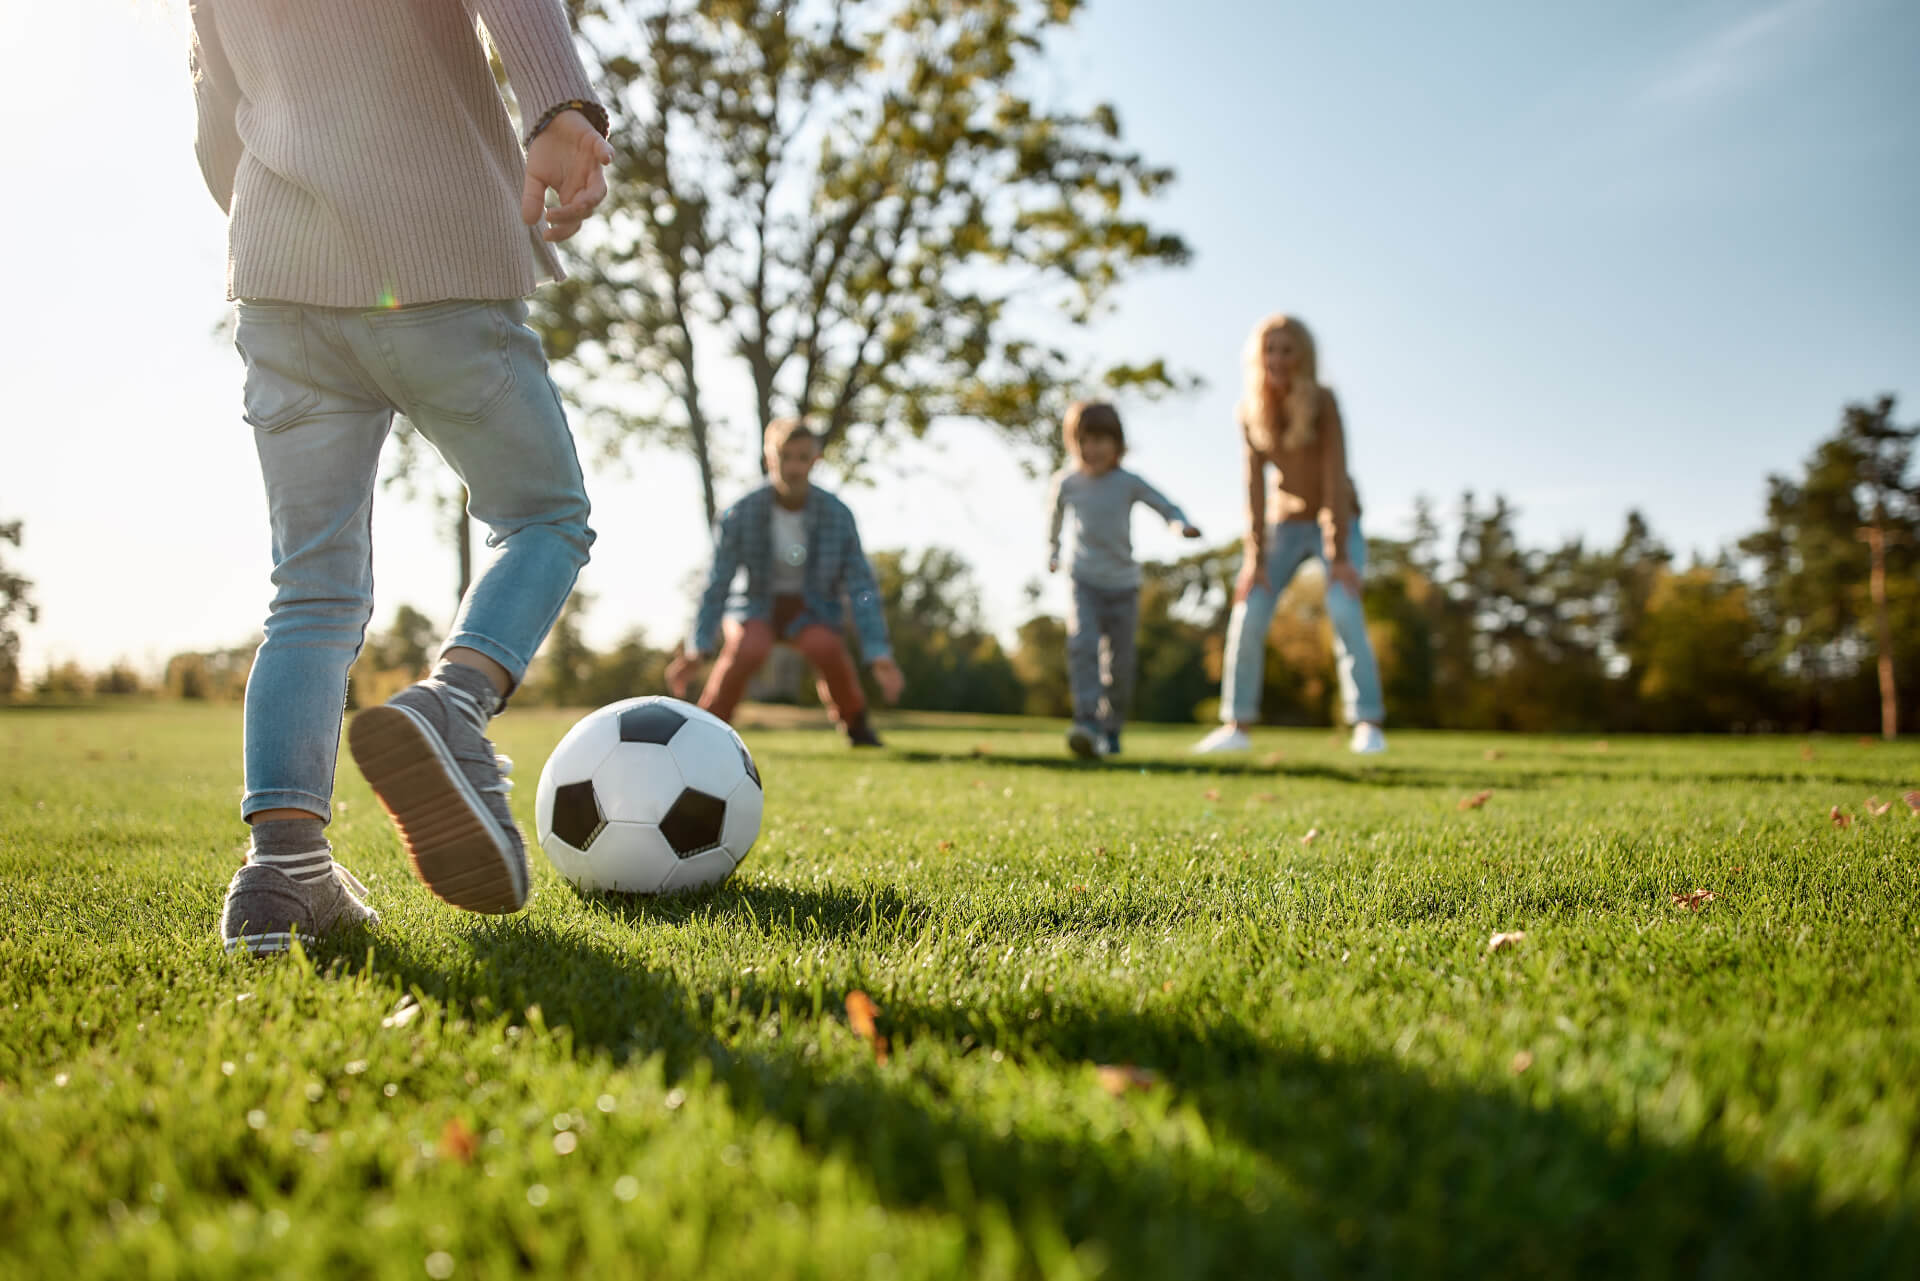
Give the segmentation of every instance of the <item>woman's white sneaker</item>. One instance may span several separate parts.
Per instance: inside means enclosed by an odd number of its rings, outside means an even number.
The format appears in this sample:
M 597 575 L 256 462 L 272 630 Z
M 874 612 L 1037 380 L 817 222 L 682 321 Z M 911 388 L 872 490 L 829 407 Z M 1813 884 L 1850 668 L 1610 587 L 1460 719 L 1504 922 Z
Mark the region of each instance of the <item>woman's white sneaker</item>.
M 1247 734 L 1236 726 L 1222 725 L 1207 735 L 1190 749 L 1193 754 L 1213 754 L 1250 751 L 1251 743 Z
M 1371 723 L 1355 724 L 1350 742 L 1350 750 L 1357 754 L 1381 754 L 1387 750 L 1387 744 L 1383 733 L 1379 726 Z

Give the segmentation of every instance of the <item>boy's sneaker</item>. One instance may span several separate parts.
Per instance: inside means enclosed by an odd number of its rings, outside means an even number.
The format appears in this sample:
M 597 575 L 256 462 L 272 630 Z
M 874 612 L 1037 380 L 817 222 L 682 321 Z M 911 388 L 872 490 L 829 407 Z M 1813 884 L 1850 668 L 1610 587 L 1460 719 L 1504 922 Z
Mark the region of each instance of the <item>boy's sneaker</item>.
M 1250 751 L 1251 744 L 1249 736 L 1242 730 L 1232 725 L 1221 725 L 1198 742 L 1190 751 L 1194 754 L 1214 754 Z
M 1082 759 L 1096 759 L 1101 753 L 1101 736 L 1099 731 L 1088 725 L 1076 723 L 1070 729 L 1067 735 L 1067 745 L 1073 754 Z
M 1111 756 L 1121 754 L 1121 743 L 1119 731 L 1108 731 L 1105 736 L 1104 747 L 1104 754 Z
M 511 761 L 496 754 L 483 733 L 491 712 L 472 694 L 442 679 L 428 678 L 403 690 L 382 706 L 359 713 L 350 724 L 349 745 L 356 763 L 397 827 L 415 874 L 437 897 L 457 907 L 486 914 L 518 911 L 528 899 L 529 875 L 525 845 L 507 804 Z
M 368 889 L 346 869 L 335 863 L 331 874 L 312 881 L 298 881 L 275 867 L 248 862 L 233 875 L 223 907 L 221 931 L 225 951 L 230 954 L 242 950 L 255 956 L 287 953 L 296 935 L 306 943 L 343 926 L 378 923 L 380 916 L 362 901 Z
M 883 741 L 872 728 L 866 716 L 863 714 L 846 726 L 846 733 L 850 746 L 858 748 L 879 748 L 884 746 Z
M 1387 744 L 1380 726 L 1370 723 L 1355 724 L 1350 742 L 1350 751 L 1357 754 L 1381 754 L 1387 750 Z

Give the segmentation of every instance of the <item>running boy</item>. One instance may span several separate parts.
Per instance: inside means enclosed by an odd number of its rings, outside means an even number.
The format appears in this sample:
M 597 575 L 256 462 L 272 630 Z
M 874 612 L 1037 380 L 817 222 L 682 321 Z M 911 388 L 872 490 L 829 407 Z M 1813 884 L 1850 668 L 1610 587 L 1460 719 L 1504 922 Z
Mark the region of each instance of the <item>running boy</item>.
M 1135 637 L 1141 576 L 1131 548 L 1131 511 L 1135 502 L 1145 503 L 1191 540 L 1202 536 L 1181 510 L 1140 477 L 1118 466 L 1127 447 L 1117 410 L 1105 402 L 1083 401 L 1069 407 L 1063 422 L 1064 442 L 1074 464 L 1053 476 L 1049 500 L 1049 571 L 1060 569 L 1062 528 L 1071 513 L 1073 537 L 1066 557 L 1073 588 L 1068 624 L 1068 655 L 1075 714 L 1067 740 L 1069 748 L 1082 759 L 1119 752 L 1121 730 L 1131 703 L 1135 674 Z
M 370 513 L 381 449 L 396 413 L 405 415 L 461 477 L 495 554 L 473 581 L 431 676 L 354 719 L 353 756 L 397 826 L 414 871 L 433 893 L 457 907 L 489 913 L 516 911 L 528 898 L 527 851 L 505 799 L 509 782 L 484 733 L 560 611 L 593 540 L 575 445 L 521 297 L 561 269 L 549 242 L 569 238 L 605 195 L 607 112 L 595 103 L 559 0 L 337 0 L 323 5 L 267 0 L 193 0 L 191 62 L 198 119 L 196 151 L 210 193 L 229 218 L 228 294 L 237 302 L 236 344 L 245 362 L 244 411 L 262 467 L 271 529 L 273 599 L 245 694 L 243 815 L 252 833 L 246 861 L 230 882 L 220 929 L 228 951 L 275 952 L 343 925 L 377 921 L 360 883 L 334 862 L 326 835 L 347 678 L 373 609 Z M 476 17 L 500 53 L 527 132 L 524 154 L 492 76 Z

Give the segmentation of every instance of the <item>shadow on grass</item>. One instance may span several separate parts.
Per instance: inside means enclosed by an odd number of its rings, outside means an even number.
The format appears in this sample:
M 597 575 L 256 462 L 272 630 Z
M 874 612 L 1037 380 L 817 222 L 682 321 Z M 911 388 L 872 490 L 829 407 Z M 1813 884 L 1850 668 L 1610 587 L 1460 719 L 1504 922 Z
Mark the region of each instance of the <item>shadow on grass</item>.
M 1273 781 L 1312 780 L 1380 787 L 1473 789 L 1491 784 L 1520 791 L 1538 787 L 1552 775 L 1541 773 L 1505 773 L 1374 763 L 1343 767 L 1311 761 L 1284 759 L 1269 763 L 1254 759 L 1173 759 L 1129 756 L 1089 762 L 1062 754 L 972 753 L 905 749 L 892 752 L 893 758 L 915 764 L 966 764 L 984 768 L 1039 769 L 1075 773 L 1097 771 L 1176 777 L 1218 777 Z
M 1920 1227 L 1911 1215 L 1849 1204 L 1823 1205 L 1811 1181 L 1739 1168 L 1708 1142 L 1661 1143 L 1611 1115 L 1431 1078 L 1384 1057 L 1334 1058 L 1195 1009 L 1080 1007 L 1031 993 L 1005 992 L 986 1008 L 960 1009 L 884 997 L 884 1029 L 896 1042 L 894 1065 L 845 1067 L 823 1060 L 806 1028 L 837 1021 L 841 992 L 801 992 L 743 976 L 727 991 L 695 991 L 670 976 L 638 968 L 593 938 L 518 918 L 474 931 L 469 962 L 453 968 L 391 936 L 335 963 L 394 979 L 461 1013 L 515 1016 L 537 1004 L 545 1026 L 568 1034 L 577 1054 L 662 1055 L 673 1079 L 705 1061 L 738 1110 L 783 1124 L 813 1150 L 838 1152 L 867 1172 L 879 1197 L 901 1210 L 954 1213 L 978 1232 L 987 1206 L 1015 1225 L 1052 1224 L 1125 1276 L 1907 1276 L 1920 1256 Z M 1147 1065 L 1166 1083 L 1131 1105 L 1143 1116 L 1192 1114 L 1182 1141 L 1156 1142 L 1050 1124 L 1043 1110 L 1029 1109 L 1018 1128 L 995 1123 L 977 1091 L 955 1102 L 948 1073 L 913 1051 L 937 1043 L 958 1054 L 1001 1053 L 1000 1086 L 1018 1088 L 1028 1067 L 1102 1063 Z M 787 909 L 853 930 L 857 913 L 874 929 L 873 906 L 794 892 Z M 660 922 L 663 914 L 624 904 L 616 919 Z M 774 894 L 752 905 L 773 915 L 783 904 Z M 1065 1079 L 1098 1093 L 1091 1074 Z

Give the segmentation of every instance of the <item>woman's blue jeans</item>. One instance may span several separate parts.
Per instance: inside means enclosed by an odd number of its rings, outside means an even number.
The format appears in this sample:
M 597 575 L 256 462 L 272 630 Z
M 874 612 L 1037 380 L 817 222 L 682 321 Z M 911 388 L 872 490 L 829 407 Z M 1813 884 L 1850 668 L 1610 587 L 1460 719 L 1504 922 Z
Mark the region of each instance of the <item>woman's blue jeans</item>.
M 361 311 L 247 301 L 238 306 L 236 344 L 246 364 L 245 419 L 254 429 L 271 522 L 274 595 L 246 690 L 243 815 L 289 807 L 329 817 L 347 678 L 373 611 L 371 513 L 381 451 L 396 413 L 404 415 L 451 467 L 468 490 L 470 515 L 488 527 L 487 556 L 462 602 L 445 646 L 471 648 L 501 664 L 517 683 L 563 605 L 594 541 L 580 463 L 538 336 L 525 325 L 526 307 L 518 300 L 446 302 L 392 310 Z
M 1228 631 L 1220 716 L 1223 723 L 1253 723 L 1259 721 L 1267 634 L 1278 599 L 1300 567 L 1310 558 L 1325 560 L 1320 525 L 1307 519 L 1278 522 L 1269 529 L 1268 572 L 1271 587 L 1254 586 L 1246 599 L 1233 605 Z M 1384 709 L 1378 669 L 1366 629 L 1361 600 L 1329 578 L 1325 603 L 1333 625 L 1339 685 L 1348 723 L 1383 723 Z M 1349 533 L 1349 558 L 1356 569 L 1364 575 L 1367 545 L 1357 519 Z

